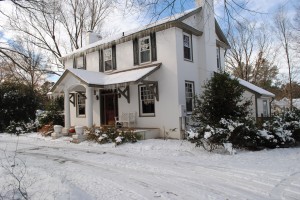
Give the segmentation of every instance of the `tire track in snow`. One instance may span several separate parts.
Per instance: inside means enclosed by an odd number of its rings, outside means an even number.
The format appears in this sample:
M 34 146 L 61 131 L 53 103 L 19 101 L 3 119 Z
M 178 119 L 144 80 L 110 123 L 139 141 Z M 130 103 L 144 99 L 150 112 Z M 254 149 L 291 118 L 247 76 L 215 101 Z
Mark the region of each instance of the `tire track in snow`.
M 270 196 L 275 199 L 290 199 L 299 200 L 300 198 L 300 185 L 296 184 L 294 184 L 295 181 L 299 181 L 300 179 L 300 172 L 295 172 L 286 178 L 281 181 L 275 186 L 271 192 Z
M 201 173 L 193 171 L 189 172 L 183 172 L 181 167 L 169 165 L 165 167 L 172 167 L 171 171 L 156 173 L 144 171 L 138 172 L 136 170 L 125 168 L 118 166 L 94 162 L 83 160 L 75 159 L 68 157 L 35 152 L 22 152 L 24 154 L 51 159 L 59 162 L 64 161 L 63 163 L 68 161 L 78 165 L 82 165 L 100 169 L 105 172 L 102 176 L 106 174 L 108 180 L 111 180 L 111 176 L 114 176 L 120 174 L 127 176 L 126 174 L 134 174 L 136 175 L 125 178 L 121 178 L 123 183 L 127 185 L 133 185 L 129 188 L 139 188 L 138 191 L 143 191 L 142 194 L 147 196 L 148 200 L 154 197 L 152 195 L 155 193 L 157 197 L 161 197 L 163 190 L 167 195 L 167 192 L 180 191 L 183 189 L 175 185 L 182 185 L 182 182 L 186 182 L 188 186 L 193 184 L 194 190 L 189 190 L 188 194 L 182 191 L 178 198 L 174 197 L 171 199 L 181 199 L 184 197 L 189 197 L 189 199 L 200 194 L 199 192 L 194 193 L 192 192 L 198 190 L 205 192 L 209 191 L 214 194 L 218 194 L 222 197 L 227 197 L 230 199 L 247 199 L 248 196 L 254 196 L 258 199 L 263 199 L 262 196 L 255 194 L 256 191 L 250 190 L 246 186 L 242 187 L 240 186 L 244 180 L 243 180 L 237 184 L 237 180 L 233 187 L 232 182 L 229 176 L 226 177 L 215 170 L 213 170 L 203 167 L 201 169 Z M 152 190 L 149 194 L 149 188 L 157 188 L 157 191 Z M 160 161 L 162 160 L 156 160 L 155 162 Z M 169 180 L 170 176 L 173 179 Z M 185 177 L 181 174 L 187 175 Z M 152 163 L 153 161 L 147 161 Z M 168 191 L 172 188 L 172 191 Z M 189 193 L 192 193 L 191 197 Z M 127 181 L 129 178 L 130 182 Z

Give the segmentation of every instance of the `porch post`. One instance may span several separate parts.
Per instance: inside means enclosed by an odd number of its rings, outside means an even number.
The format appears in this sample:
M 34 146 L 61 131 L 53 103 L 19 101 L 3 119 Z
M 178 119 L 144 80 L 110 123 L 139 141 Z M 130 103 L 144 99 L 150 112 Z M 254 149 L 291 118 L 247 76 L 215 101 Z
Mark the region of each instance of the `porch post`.
M 66 88 L 64 91 L 64 110 L 65 114 L 64 112 L 65 116 L 64 114 L 65 122 L 65 127 L 68 131 L 70 128 L 70 105 L 69 96 L 69 92 Z
M 91 87 L 86 87 L 86 111 L 87 123 L 87 127 L 90 128 L 93 126 L 93 88 Z

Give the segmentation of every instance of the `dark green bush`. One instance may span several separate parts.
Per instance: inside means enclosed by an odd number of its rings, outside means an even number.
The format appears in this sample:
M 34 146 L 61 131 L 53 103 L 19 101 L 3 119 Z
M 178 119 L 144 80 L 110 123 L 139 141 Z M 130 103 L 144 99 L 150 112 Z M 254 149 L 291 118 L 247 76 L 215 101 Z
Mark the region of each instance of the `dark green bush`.
M 38 92 L 33 90 L 27 86 L 22 84 L 5 82 L 0 84 L 0 132 L 5 130 L 7 126 L 9 126 L 11 122 L 22 122 L 26 123 L 35 120 L 35 112 L 39 106 L 39 98 L 40 96 Z

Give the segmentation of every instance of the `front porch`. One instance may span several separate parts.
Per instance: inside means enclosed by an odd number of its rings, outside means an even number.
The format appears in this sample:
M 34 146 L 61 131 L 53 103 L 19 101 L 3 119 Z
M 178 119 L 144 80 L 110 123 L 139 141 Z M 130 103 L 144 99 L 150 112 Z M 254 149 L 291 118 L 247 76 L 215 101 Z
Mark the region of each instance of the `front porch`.
M 123 115 L 124 108 L 128 107 L 130 112 L 130 100 L 139 97 L 134 93 L 134 98 L 131 97 L 131 90 L 138 87 L 138 84 L 144 84 L 148 91 L 152 91 L 157 101 L 159 99 L 158 92 L 158 86 L 157 81 L 149 81 L 144 79 L 146 78 L 160 67 L 160 63 L 153 65 L 125 71 L 108 74 L 98 72 L 94 72 L 77 69 L 69 69 L 68 68 L 51 90 L 53 96 L 64 95 L 64 113 L 65 119 L 64 134 L 69 134 L 70 127 L 81 126 L 87 130 L 93 127 L 103 127 L 116 126 L 116 120 Z M 151 132 L 144 128 L 140 128 L 135 131 L 140 132 L 143 139 L 155 138 L 159 137 L 159 129 L 155 129 L 151 128 Z M 129 123 L 127 125 L 131 128 L 138 127 L 137 120 L 136 121 L 137 113 L 133 122 L 133 124 Z M 134 106 L 139 106 L 138 104 L 134 103 Z M 122 113 L 119 109 L 119 105 L 121 107 Z M 118 102 L 122 102 L 121 106 Z

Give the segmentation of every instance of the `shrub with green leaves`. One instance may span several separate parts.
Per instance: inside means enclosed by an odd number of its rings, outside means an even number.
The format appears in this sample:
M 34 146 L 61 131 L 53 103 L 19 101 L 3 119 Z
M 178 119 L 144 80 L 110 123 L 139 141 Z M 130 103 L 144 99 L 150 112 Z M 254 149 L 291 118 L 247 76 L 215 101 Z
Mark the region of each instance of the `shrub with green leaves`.
M 39 98 L 40 96 L 37 91 L 33 91 L 32 89 L 25 85 L 16 83 L 5 82 L 0 84 L 0 132 L 5 130 L 7 126 L 9 126 L 11 122 L 22 122 L 27 123 L 35 119 L 35 112 L 39 105 Z
M 46 106 L 46 111 L 42 113 L 38 116 L 39 124 L 41 126 L 50 124 L 53 125 L 64 125 L 64 117 L 63 112 L 64 106 L 63 108 L 64 102 L 64 98 L 62 97 L 57 97 L 59 98 L 51 99 Z
M 138 141 L 141 137 L 141 136 L 136 133 L 133 129 L 117 129 L 112 127 L 104 128 L 101 127 L 100 129 L 88 130 L 88 140 L 97 142 L 101 144 L 112 143 L 116 143 L 114 144 L 119 145 L 125 143 L 134 143 Z

